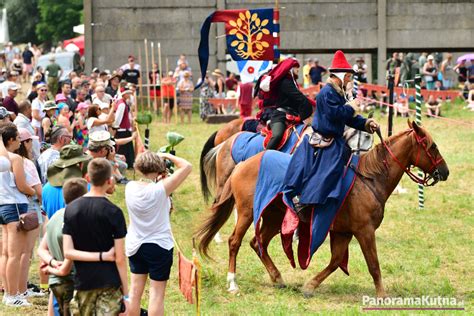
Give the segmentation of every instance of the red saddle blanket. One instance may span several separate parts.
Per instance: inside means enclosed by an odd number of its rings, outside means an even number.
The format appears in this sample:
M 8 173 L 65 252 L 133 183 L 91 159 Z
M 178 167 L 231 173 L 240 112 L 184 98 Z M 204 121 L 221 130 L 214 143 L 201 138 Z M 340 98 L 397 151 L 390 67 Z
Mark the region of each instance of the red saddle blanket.
M 283 136 L 276 150 L 280 150 L 286 143 L 288 141 L 289 137 L 293 131 L 296 131 L 296 127 L 301 121 L 299 117 L 287 114 L 287 126 Z M 268 125 L 261 129 L 261 134 L 265 137 L 263 145 L 266 149 L 268 144 L 272 136 L 272 131 L 269 127 Z

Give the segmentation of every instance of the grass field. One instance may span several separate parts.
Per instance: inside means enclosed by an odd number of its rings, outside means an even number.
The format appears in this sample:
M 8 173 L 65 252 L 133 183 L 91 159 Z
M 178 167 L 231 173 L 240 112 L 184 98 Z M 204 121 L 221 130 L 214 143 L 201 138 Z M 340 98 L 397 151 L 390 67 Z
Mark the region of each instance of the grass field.
M 387 295 L 391 297 L 419 297 L 423 295 L 451 297 L 464 301 L 465 312 L 448 312 L 428 311 L 423 314 L 449 315 L 473 313 L 474 291 L 474 253 L 473 240 L 474 234 L 473 199 L 474 153 L 472 149 L 474 142 L 474 113 L 463 110 L 461 104 L 443 105 L 443 115 L 466 122 L 471 125 L 459 125 L 449 121 L 423 118 L 423 124 L 432 134 L 450 168 L 449 179 L 425 190 L 426 198 L 424 211 L 417 208 L 417 186 L 406 177 L 402 178 L 402 185 L 409 190 L 407 194 L 392 196 L 387 203 L 384 220 L 376 235 L 379 260 Z M 226 292 L 227 259 L 227 243 L 210 245 L 214 261 L 203 260 L 202 301 L 201 312 L 205 315 L 309 315 L 318 314 L 349 315 L 362 313 L 362 296 L 375 296 L 375 289 L 362 254 L 355 238 L 350 245 L 349 278 L 339 270 L 334 273 L 315 291 L 315 296 L 306 300 L 299 290 L 303 283 L 326 266 L 330 256 L 328 240 L 317 252 L 307 270 L 292 269 L 282 250 L 279 237 L 275 238 L 269 250 L 288 287 L 281 289 L 273 287 L 263 265 L 248 244 L 253 234 L 252 227 L 245 237 L 237 262 L 237 277 L 241 293 L 233 295 Z M 165 125 L 154 123 L 151 130 L 151 147 L 154 151 L 166 143 L 165 137 L 166 131 L 176 131 L 185 136 L 185 140 L 176 148 L 177 154 L 192 162 L 194 169 L 190 177 L 174 195 L 175 210 L 172 216 L 172 225 L 175 237 L 186 256 L 191 257 L 193 232 L 208 212 L 200 194 L 198 162 L 202 146 L 209 135 L 220 127 L 216 125 L 205 125 L 195 114 L 192 125 Z M 173 315 L 192 315 L 195 307 L 186 302 L 178 290 L 176 255 L 166 295 L 166 313 Z M 21 310 L 21 315 L 46 314 L 46 299 L 35 299 L 35 307 Z M 122 185 L 111 199 L 126 212 Z M 406 119 L 396 118 L 394 128 L 396 132 L 406 128 Z M 224 238 L 230 234 L 233 228 L 232 216 L 221 232 Z M 17 315 L 20 311 L 0 306 L 0 315 Z M 386 119 L 377 112 L 375 116 L 386 130 Z M 414 313 L 397 311 L 391 313 L 410 315 Z M 37 281 L 36 276 L 32 269 L 32 280 Z

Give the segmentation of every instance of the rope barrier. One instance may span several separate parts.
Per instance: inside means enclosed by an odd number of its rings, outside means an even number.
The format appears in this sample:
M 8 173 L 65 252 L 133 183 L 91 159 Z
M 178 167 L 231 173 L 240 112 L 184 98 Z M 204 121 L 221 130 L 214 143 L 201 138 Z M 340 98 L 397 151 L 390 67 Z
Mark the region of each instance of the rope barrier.
M 467 126 L 472 127 L 473 127 L 473 124 L 468 122 L 454 119 L 445 117 L 439 116 L 432 114 L 427 113 L 428 116 L 440 119 L 440 120 L 451 121 L 451 122 Z M 372 98 L 366 97 L 359 97 L 359 99 L 363 99 L 372 102 L 379 103 L 379 104 L 391 107 L 394 107 L 394 105 L 389 103 L 377 100 Z M 416 113 L 416 110 L 408 109 L 408 111 L 412 113 Z

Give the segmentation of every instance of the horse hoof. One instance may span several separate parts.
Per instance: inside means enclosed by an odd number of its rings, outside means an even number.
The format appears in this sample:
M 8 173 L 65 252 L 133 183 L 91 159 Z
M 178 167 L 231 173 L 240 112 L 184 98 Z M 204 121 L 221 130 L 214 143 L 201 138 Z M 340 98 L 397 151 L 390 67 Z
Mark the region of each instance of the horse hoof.
M 283 283 L 274 283 L 274 286 L 278 289 L 283 289 L 287 287 L 287 285 Z
M 302 293 L 304 298 L 308 299 L 313 297 L 314 295 L 314 290 L 303 287 L 301 290 Z
M 272 280 L 273 284 L 276 288 L 281 289 L 286 288 L 286 285 L 283 280 L 281 276 L 278 277 L 274 280 Z
M 236 295 L 240 292 L 238 287 L 231 287 L 233 286 L 229 287 L 227 291 L 231 294 Z

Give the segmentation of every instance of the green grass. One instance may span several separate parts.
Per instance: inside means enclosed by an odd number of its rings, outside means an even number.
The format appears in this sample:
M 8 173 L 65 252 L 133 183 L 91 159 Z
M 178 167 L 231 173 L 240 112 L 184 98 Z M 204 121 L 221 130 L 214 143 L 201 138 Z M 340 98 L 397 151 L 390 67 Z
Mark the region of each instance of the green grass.
M 423 125 L 431 132 L 450 168 L 450 179 L 426 190 L 425 210 L 417 209 L 417 186 L 406 177 L 402 178 L 402 185 L 409 190 L 408 194 L 392 196 L 387 203 L 384 220 L 376 235 L 379 260 L 385 287 L 389 297 L 408 297 L 425 295 L 454 297 L 465 302 L 466 313 L 471 313 L 474 299 L 474 275 L 472 271 L 474 264 L 473 238 L 474 234 L 473 193 L 472 185 L 474 158 L 472 147 L 474 140 L 473 126 L 474 114 L 462 109 L 462 104 L 443 105 L 443 115 L 470 123 L 472 126 L 458 125 L 448 121 L 423 118 Z M 288 287 L 279 289 L 272 286 L 266 271 L 258 258 L 248 245 L 253 233 L 252 227 L 245 237 L 238 258 L 237 278 L 240 288 L 238 296 L 226 293 L 226 282 L 228 250 L 227 243 L 210 245 L 214 261 L 202 260 L 203 269 L 202 290 L 202 314 L 209 315 L 311 315 L 317 314 L 350 315 L 361 313 L 363 295 L 374 296 L 375 290 L 364 259 L 356 240 L 350 243 L 349 278 L 339 270 L 332 274 L 315 292 L 314 298 L 305 299 L 299 290 L 306 281 L 326 266 L 330 258 L 329 245 L 327 241 L 314 256 L 308 270 L 292 269 L 282 250 L 279 238 L 275 238 L 269 250 Z M 154 121 L 151 133 L 151 146 L 154 150 L 165 144 L 166 131 L 177 131 L 185 136 L 185 140 L 176 148 L 177 154 L 192 162 L 194 169 L 189 178 L 174 195 L 175 210 L 171 217 L 174 235 L 185 255 L 191 257 L 193 232 L 209 212 L 200 195 L 198 161 L 202 146 L 209 135 L 220 126 L 206 125 L 195 114 L 192 125 L 164 125 Z M 166 295 L 166 313 L 176 315 L 193 315 L 194 307 L 185 301 L 178 288 L 176 255 Z M 46 300 L 36 299 L 35 307 L 20 310 L 27 315 L 46 313 Z M 126 212 L 122 185 L 111 199 Z M 233 228 L 233 216 L 221 231 L 224 238 L 230 235 Z M 406 119 L 395 119 L 394 132 L 407 128 Z M 15 315 L 20 312 L 0 306 L 0 315 Z M 387 120 L 377 112 L 375 116 L 385 128 Z M 36 266 L 32 266 L 32 279 L 36 281 Z M 453 314 L 453 312 L 423 312 L 427 314 Z M 408 316 L 414 312 L 398 312 Z

